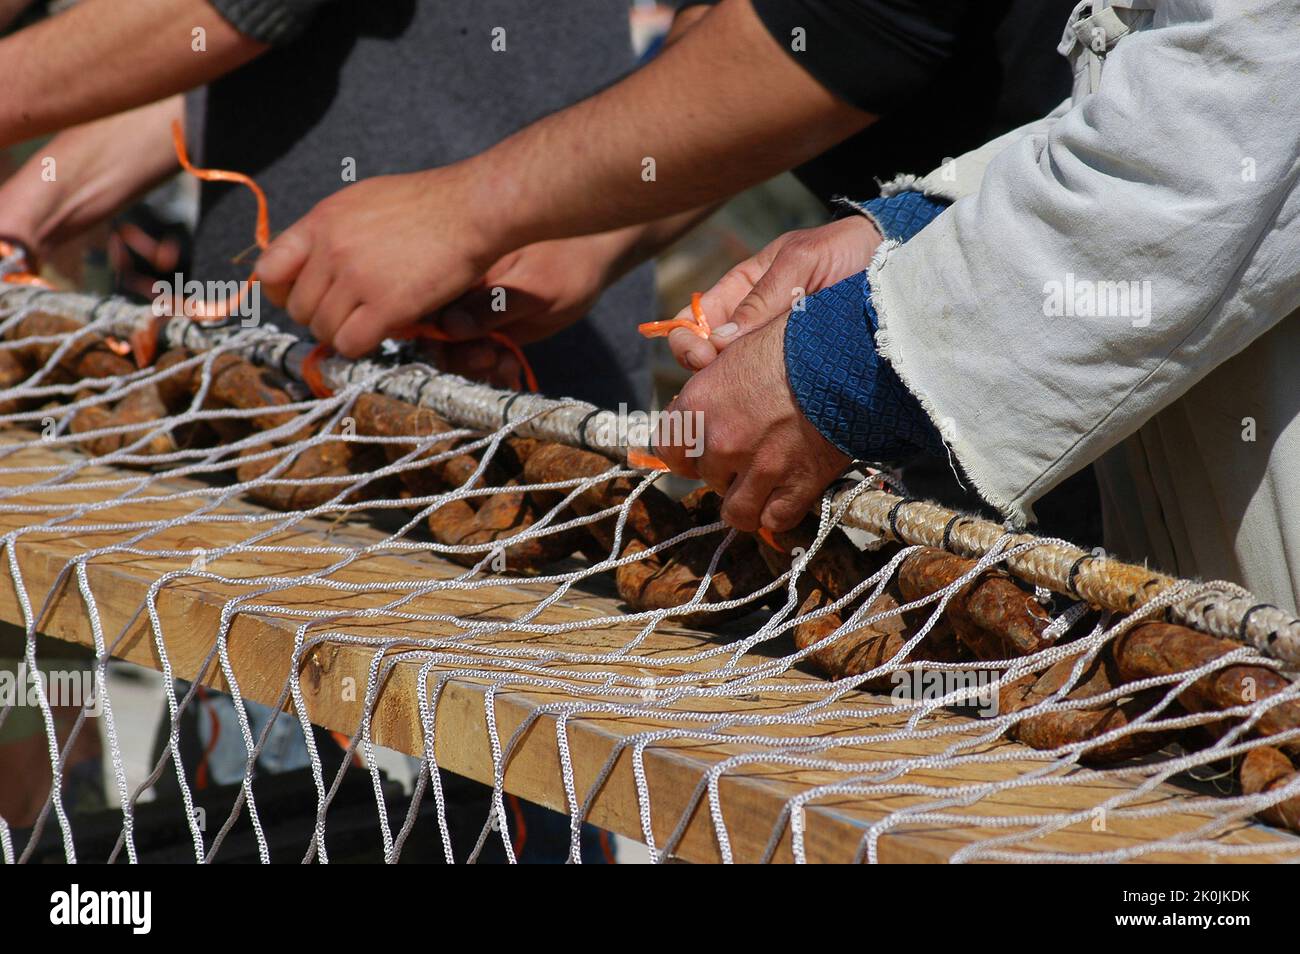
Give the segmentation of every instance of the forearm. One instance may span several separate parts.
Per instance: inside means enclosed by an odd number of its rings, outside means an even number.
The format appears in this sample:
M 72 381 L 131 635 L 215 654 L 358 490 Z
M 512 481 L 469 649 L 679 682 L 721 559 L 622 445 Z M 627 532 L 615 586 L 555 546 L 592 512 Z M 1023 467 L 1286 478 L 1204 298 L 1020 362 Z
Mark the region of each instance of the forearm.
M 628 226 L 606 233 L 600 238 L 611 247 L 611 262 L 605 281 L 606 286 L 613 283 L 641 264 L 653 258 L 715 211 L 717 203 L 688 210 L 641 224 Z M 665 49 L 675 44 L 711 10 L 711 5 L 697 4 L 679 9 L 665 42 Z
M 842 101 L 823 88 L 776 43 L 745 0 L 727 0 L 703 16 L 647 66 L 591 98 L 536 123 L 460 166 L 484 221 L 492 223 L 489 239 L 504 249 L 540 240 L 616 228 L 710 205 L 815 156 L 870 123 L 874 117 Z
M 170 139 L 170 122 L 183 116 L 183 101 L 180 95 L 112 117 L 70 129 L 51 140 L 0 187 L 0 233 L 21 239 L 40 255 L 111 215 L 178 167 Z
M 629 226 L 605 234 L 616 251 L 613 259 L 607 284 L 620 278 L 641 264 L 653 258 L 712 214 L 719 207 L 715 204 L 690 210 L 640 225 Z
M 0 41 L 0 71 L 5 75 L 6 92 L 0 99 L 0 147 L 155 101 L 205 83 L 253 59 L 268 47 L 241 34 L 203 0 L 84 0 L 71 9 Z

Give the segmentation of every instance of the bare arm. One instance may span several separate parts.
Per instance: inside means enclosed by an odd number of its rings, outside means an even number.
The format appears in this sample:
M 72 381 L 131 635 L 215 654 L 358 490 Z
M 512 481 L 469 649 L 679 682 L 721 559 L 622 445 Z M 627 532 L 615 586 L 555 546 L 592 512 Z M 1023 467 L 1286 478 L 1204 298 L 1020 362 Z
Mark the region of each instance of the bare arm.
M 0 147 L 135 107 L 199 86 L 253 59 L 269 47 L 239 33 L 204 0 L 84 0 L 71 9 L 0 40 L 0 71 L 5 77 L 5 93 L 0 99 Z
M 713 201 L 694 208 L 690 208 L 641 224 L 626 226 L 609 233 L 609 239 L 619 250 L 605 283 L 609 284 L 665 249 L 713 213 L 721 203 Z M 713 8 L 700 3 L 680 9 L 665 40 L 665 50 L 675 44 Z
M 535 123 L 464 164 L 490 212 L 485 218 L 500 222 L 499 243 L 513 247 L 537 240 L 616 228 L 716 202 L 812 158 L 871 123 L 876 118 L 835 97 L 799 66 L 769 33 L 747 0 L 725 0 L 713 9 L 686 11 L 696 21 L 654 60 L 619 83 L 586 100 Z
M 177 168 L 170 135 L 170 122 L 183 116 L 183 98 L 177 96 L 121 114 L 73 128 L 54 138 L 34 155 L 0 187 L 0 233 L 23 240 L 37 255 L 44 255 L 63 242 L 101 222 Z

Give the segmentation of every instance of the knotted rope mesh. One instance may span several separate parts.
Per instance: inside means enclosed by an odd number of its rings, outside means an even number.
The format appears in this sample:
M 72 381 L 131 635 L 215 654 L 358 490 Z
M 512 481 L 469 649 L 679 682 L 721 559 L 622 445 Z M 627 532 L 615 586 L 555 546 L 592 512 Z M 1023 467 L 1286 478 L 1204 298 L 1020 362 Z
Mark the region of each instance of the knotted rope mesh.
M 440 760 L 448 686 L 477 685 L 492 767 L 493 803 L 470 857 L 497 837 L 513 861 L 505 796 L 507 773 L 529 731 L 554 731 L 557 757 L 547 770 L 570 816 L 574 862 L 582 826 L 620 765 L 631 765 L 640 837 L 658 860 L 679 852 L 696 811 L 705 812 L 720 860 L 815 859 L 807 838 L 819 805 L 858 807 L 854 857 L 879 861 L 893 838 L 962 831 L 942 852 L 949 860 L 1108 861 L 1158 857 L 1281 856 L 1300 849 L 1300 778 L 1291 760 L 1300 752 L 1300 622 L 1229 583 L 1189 583 L 897 495 L 878 471 L 832 489 L 802 527 L 769 540 L 736 533 L 719 521 L 719 498 L 703 488 L 677 499 L 659 489 L 660 475 L 628 468 L 616 417 L 585 404 L 495 391 L 412 361 L 324 361 L 320 369 L 333 394 L 317 398 L 301 385 L 308 347 L 268 328 L 204 327 L 116 301 L 13 286 L 0 292 L 0 503 L 13 621 L 26 629 L 25 667 L 38 670 L 37 636 L 74 592 L 85 624 L 69 637 L 94 647 L 93 676 L 120 830 L 111 857 L 136 861 L 139 805 L 165 772 L 175 775 L 195 860 L 212 860 L 239 818 L 247 816 L 262 860 L 273 860 L 255 764 L 271 729 L 249 720 L 242 694 L 251 672 L 230 638 L 241 617 L 279 623 L 288 664 L 282 683 L 256 679 L 259 700 L 295 715 L 309 753 L 316 817 L 300 857 L 326 862 L 330 807 L 354 753 L 370 771 L 384 858 L 398 860 L 431 799 L 445 857 L 453 859 Z M 177 682 L 177 648 L 231 693 L 247 764 L 233 808 L 219 826 L 200 826 L 179 737 L 199 684 Z M 162 755 L 143 784 L 129 785 L 107 668 L 142 626 L 161 674 L 167 729 Z M 321 717 L 304 682 L 315 653 L 333 645 L 370 654 L 359 710 L 338 773 L 327 772 L 311 723 Z M 44 687 L 36 690 L 50 758 L 49 799 L 22 836 L 0 821 L 4 861 L 27 859 L 48 827 L 57 828 L 66 860 L 77 860 L 76 817 L 64 806 L 65 761 L 78 733 L 99 731 L 86 710 L 61 734 Z M 407 671 L 419 736 L 406 749 L 422 761 L 404 815 L 393 815 L 375 757 L 379 701 L 397 673 Z M 729 805 L 727 781 L 758 771 L 781 778 L 754 856 L 737 859 L 735 840 L 754 813 Z M 654 754 L 684 747 L 715 753 L 669 819 L 660 808 Z M 578 779 L 574 728 L 597 718 L 625 726 L 598 770 Z M 169 616 L 160 605 L 178 587 L 221 594 L 215 626 Z M 95 585 L 95 568 L 125 561 L 157 570 L 138 594 Z M 530 714 L 509 733 L 498 725 L 501 700 L 523 693 L 533 700 Z M 85 541 L 43 576 L 33 562 L 57 540 Z M 1061 808 L 1051 791 L 1094 792 Z M 1102 834 L 1085 844 L 1061 836 L 1079 830 Z M 501 603 L 502 586 L 529 597 Z M 1145 834 L 1106 841 L 1108 829 Z

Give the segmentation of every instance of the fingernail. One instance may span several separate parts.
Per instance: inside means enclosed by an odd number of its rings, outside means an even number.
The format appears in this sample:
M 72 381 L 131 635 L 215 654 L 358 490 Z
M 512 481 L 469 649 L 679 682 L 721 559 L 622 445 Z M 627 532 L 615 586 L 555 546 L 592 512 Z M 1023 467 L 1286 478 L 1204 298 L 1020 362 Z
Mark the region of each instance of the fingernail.
M 688 353 L 685 354 L 683 359 L 685 364 L 692 370 L 697 371 L 701 369 L 702 365 L 698 358 L 692 353 Z
M 739 330 L 739 326 L 733 322 L 729 322 L 713 330 L 713 335 L 717 337 L 726 339 L 735 336 Z
M 440 323 L 445 332 L 455 337 L 473 337 L 479 333 L 478 325 L 468 313 L 462 310 L 455 309 L 444 312 L 442 316 Z

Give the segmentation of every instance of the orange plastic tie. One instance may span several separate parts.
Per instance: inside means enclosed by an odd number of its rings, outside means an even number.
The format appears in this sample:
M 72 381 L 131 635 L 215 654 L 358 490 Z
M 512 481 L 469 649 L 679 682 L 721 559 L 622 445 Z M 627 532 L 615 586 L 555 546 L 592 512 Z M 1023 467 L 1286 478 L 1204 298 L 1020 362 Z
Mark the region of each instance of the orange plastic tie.
M 303 360 L 301 371 L 302 379 L 314 396 L 320 399 L 326 399 L 333 396 L 333 392 L 324 383 L 319 363 L 325 358 L 334 354 L 333 349 L 328 345 L 321 343 L 315 346 Z
M 703 331 L 706 338 L 711 334 L 711 328 L 702 308 L 702 293 L 696 292 L 691 295 L 691 305 L 692 313 L 698 325 Z
M 10 284 L 17 284 L 34 286 L 48 289 L 52 289 L 56 286 L 37 275 L 24 272 L 20 273 L 16 272 L 7 274 L 2 278 L 4 282 Z
M 777 552 L 783 554 L 787 552 L 776 541 L 771 530 L 765 527 L 761 527 L 757 532 L 757 536 L 768 546 Z
M 708 340 L 712 330 L 703 311 L 700 292 L 692 293 L 691 304 L 693 319 L 677 318 L 643 323 L 638 325 L 638 332 L 648 338 L 665 337 L 678 328 L 684 328 L 702 339 Z
M 646 451 L 633 447 L 629 447 L 627 453 L 627 462 L 633 469 L 666 471 L 670 469 L 667 464 L 658 457 Z

